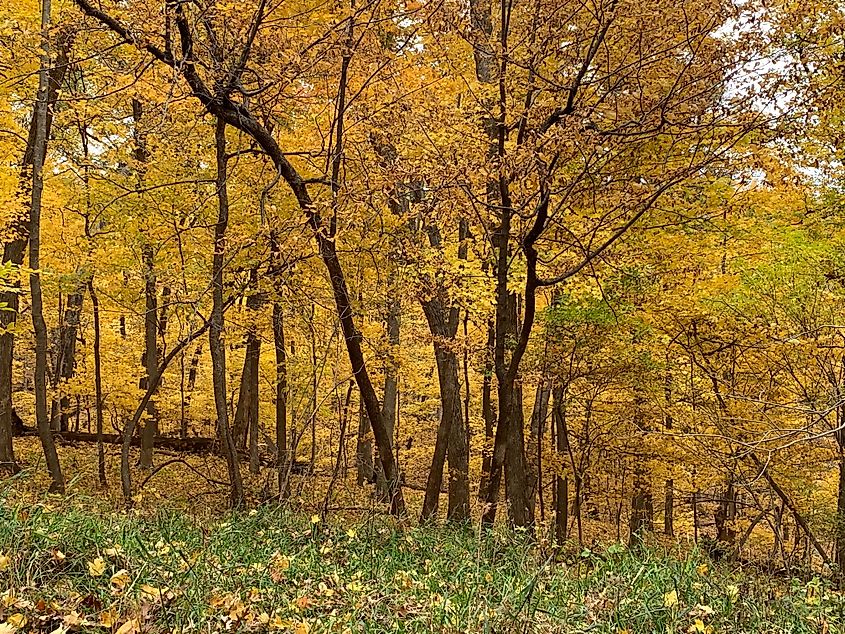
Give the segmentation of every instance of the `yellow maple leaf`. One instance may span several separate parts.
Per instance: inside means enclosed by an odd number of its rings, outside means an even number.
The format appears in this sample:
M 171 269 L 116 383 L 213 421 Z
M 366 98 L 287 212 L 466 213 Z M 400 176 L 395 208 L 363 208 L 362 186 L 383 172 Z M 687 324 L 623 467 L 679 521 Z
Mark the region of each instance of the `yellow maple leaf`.
M 0 552 L 0 571 L 4 570 L 10 566 L 11 562 L 11 558 L 4 553 Z
M 105 571 L 106 567 L 106 563 L 101 557 L 97 557 L 92 561 L 87 562 L 88 571 L 91 576 L 96 577 L 102 576 Z

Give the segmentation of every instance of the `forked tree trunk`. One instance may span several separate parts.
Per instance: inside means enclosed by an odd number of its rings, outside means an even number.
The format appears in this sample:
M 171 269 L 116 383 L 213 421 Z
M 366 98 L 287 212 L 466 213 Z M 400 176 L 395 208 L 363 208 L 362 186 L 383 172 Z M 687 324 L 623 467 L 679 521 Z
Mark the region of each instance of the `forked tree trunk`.
M 47 329 L 43 313 L 43 304 L 40 275 L 40 245 L 41 211 L 43 188 L 43 170 L 46 154 L 47 139 L 46 134 L 49 86 L 50 50 L 49 34 L 50 28 L 51 0 L 42 0 L 42 50 L 36 113 L 36 129 L 32 176 L 32 189 L 30 213 L 29 258 L 31 299 L 31 307 L 35 341 L 35 405 L 37 426 L 51 480 L 50 492 L 64 493 L 65 483 L 51 430 L 47 406 Z
M 441 418 L 438 426 L 434 451 L 427 481 L 420 521 L 426 521 L 434 518 L 437 511 L 442 483 L 443 472 L 447 451 L 450 447 L 450 437 L 455 427 L 463 427 L 460 396 L 460 384 L 458 378 L 458 361 L 455 353 L 441 337 L 434 342 L 436 363 L 437 367 L 441 400 Z M 440 316 L 441 310 L 425 310 L 432 332 L 442 327 L 431 321 Z M 452 478 L 452 470 L 450 467 L 450 491 L 453 485 Z M 468 488 L 464 503 L 468 505 Z M 463 514 L 465 509 L 456 509 Z M 451 507 L 450 500 L 450 511 L 455 511 Z

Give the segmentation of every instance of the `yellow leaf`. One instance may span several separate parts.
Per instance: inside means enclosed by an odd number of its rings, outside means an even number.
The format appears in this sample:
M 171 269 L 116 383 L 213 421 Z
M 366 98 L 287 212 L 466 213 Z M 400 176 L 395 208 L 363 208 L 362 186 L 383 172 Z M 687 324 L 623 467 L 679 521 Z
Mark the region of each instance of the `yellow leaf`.
M 110 580 L 111 584 L 120 589 L 123 589 L 131 580 L 129 573 L 126 569 L 121 569 L 112 576 Z
M 137 634 L 140 630 L 140 624 L 138 619 L 130 619 L 118 628 L 115 634 Z
M 10 566 L 11 562 L 11 558 L 4 553 L 0 552 L 0 571 L 4 570 Z
M 163 594 L 167 590 L 146 584 L 142 584 L 140 587 L 141 596 L 146 599 L 155 601 L 161 599 Z
M 99 621 L 101 626 L 111 629 L 117 621 L 118 615 L 114 611 L 108 610 L 104 610 L 100 615 Z
M 295 625 L 294 634 L 309 634 L 310 628 L 306 622 L 301 622 Z
M 16 613 L 8 616 L 5 622 L 17 629 L 21 629 L 27 624 L 27 620 L 24 614 L 20 613 Z
M 102 576 L 105 571 L 106 567 L 106 563 L 100 556 L 95 559 L 87 563 L 89 574 L 94 577 Z
M 672 607 L 678 605 L 678 596 L 676 590 L 672 590 L 664 595 L 664 607 Z

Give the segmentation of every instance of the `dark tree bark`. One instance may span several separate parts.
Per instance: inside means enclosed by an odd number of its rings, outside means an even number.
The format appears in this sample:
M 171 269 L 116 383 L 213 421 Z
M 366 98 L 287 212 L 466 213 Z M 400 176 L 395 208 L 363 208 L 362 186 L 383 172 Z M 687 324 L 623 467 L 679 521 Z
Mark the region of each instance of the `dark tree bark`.
M 395 355 L 400 342 L 400 325 L 401 303 L 398 285 L 398 276 L 396 263 L 391 261 L 388 265 L 390 269 L 387 282 L 386 327 L 390 352 L 385 362 L 385 370 L 384 393 L 382 411 L 388 431 L 393 438 L 397 415 L 398 391 L 398 380 L 397 363 Z M 379 470 L 378 485 L 383 495 L 387 495 L 386 487 L 383 472 Z
M 452 435 L 456 427 L 463 428 L 461 405 L 460 384 L 458 378 L 458 360 L 453 348 L 450 348 L 448 334 L 451 325 L 442 323 L 442 316 L 445 311 L 440 307 L 431 307 L 435 300 L 422 303 L 431 331 L 442 333 L 434 339 L 435 357 L 437 367 L 441 400 L 441 419 L 438 427 L 435 446 L 426 486 L 425 497 L 421 514 L 421 522 L 431 519 L 436 515 L 442 483 L 443 470 Z M 450 491 L 454 484 L 453 479 L 458 473 L 450 467 Z M 466 496 L 460 501 L 468 506 L 468 486 Z M 464 514 L 465 508 L 449 509 Z
M 532 509 L 532 516 L 536 516 L 536 502 L 541 493 L 542 479 L 542 438 L 545 432 L 545 424 L 548 414 L 548 407 L 551 394 L 551 387 L 545 379 L 541 379 L 536 390 L 529 430 L 529 438 L 527 446 L 528 460 L 528 466 L 526 476 L 526 485 L 528 489 L 529 504 Z
M 51 62 L 50 41 L 51 0 L 42 0 L 42 50 L 38 94 L 36 106 L 36 131 L 34 145 L 30 215 L 29 258 L 32 319 L 35 339 L 35 405 L 37 426 L 51 480 L 50 492 L 64 493 L 65 483 L 51 430 L 47 406 L 47 327 L 44 319 L 40 272 L 40 249 L 41 207 L 44 184 L 43 169 L 46 156 L 49 85 L 49 71 Z
M 59 332 L 58 356 L 56 360 L 55 377 L 56 386 L 60 387 L 62 382 L 68 380 L 73 377 L 76 365 L 76 342 L 84 298 L 85 284 L 81 284 L 78 289 L 68 295 Z M 51 409 L 54 413 L 51 426 L 54 430 L 68 431 L 70 399 L 63 395 L 54 402 Z
M 495 435 L 496 419 L 492 394 L 493 376 L 494 378 L 493 360 L 495 341 L 495 330 L 493 321 L 489 319 L 487 327 L 487 342 L 485 347 L 484 368 L 482 387 L 482 413 L 485 429 L 485 437 L 482 452 L 482 471 L 478 494 L 479 500 L 486 501 L 488 494 L 488 487 L 492 462 L 492 457 Z
M 144 285 L 145 310 L 144 315 L 144 350 L 142 359 L 145 375 L 141 380 L 139 387 L 144 390 L 150 385 L 158 384 L 160 380 L 156 373 L 159 366 L 158 339 L 159 322 L 158 313 L 157 286 L 153 246 L 146 241 L 141 248 Z M 149 470 L 153 465 L 154 439 L 158 431 L 158 414 L 154 399 L 150 399 L 147 404 L 146 419 L 143 423 L 142 436 L 143 440 L 140 455 L 140 467 Z M 145 171 L 149 158 L 145 133 L 141 129 L 141 122 L 143 115 L 143 106 L 138 99 L 132 98 L 133 121 L 135 125 L 134 134 L 134 158 L 137 163 L 139 187 L 143 180 Z
M 359 487 L 367 483 L 371 483 L 375 482 L 375 474 L 373 452 L 373 445 L 370 435 L 371 428 L 369 418 L 367 415 L 363 398 L 360 398 L 359 418 L 356 451 L 357 483 Z
M 442 480 L 444 463 L 448 457 L 449 475 L 449 502 L 447 518 L 453 521 L 466 521 L 469 517 L 468 441 L 462 409 L 459 370 L 459 362 L 456 349 L 456 337 L 460 312 L 458 305 L 450 304 L 444 288 L 437 287 L 430 289 L 420 300 L 433 340 L 441 400 L 441 413 L 421 516 L 423 522 L 436 516 Z M 427 227 L 430 246 L 437 248 L 441 247 L 442 241 L 439 230 L 435 227 Z M 463 243 L 459 248 L 459 257 L 466 258 L 466 248 Z
M 95 371 L 96 427 L 98 462 L 98 478 L 101 486 L 106 487 L 107 483 L 105 464 L 105 457 L 103 441 L 103 402 L 102 383 L 101 350 L 100 308 L 98 296 L 95 289 L 93 278 L 89 278 L 87 285 L 92 304 L 93 316 L 94 339 L 93 346 Z
M 277 480 L 278 492 L 280 499 L 286 498 L 289 491 L 288 485 L 289 477 L 288 463 L 292 462 L 289 455 L 288 444 L 287 419 L 287 355 L 285 343 L 284 309 L 282 304 L 283 292 L 283 266 L 278 237 L 275 230 L 270 230 L 270 244 L 272 271 L 274 282 L 275 297 L 273 302 L 272 321 L 276 367 L 275 428 L 275 438 L 277 454 L 278 476 Z
M 837 427 L 836 436 L 838 451 L 838 487 L 835 540 L 836 558 L 840 574 L 845 578 L 845 430 L 843 426 L 845 422 L 845 404 L 837 409 Z
M 258 466 L 257 445 L 258 439 L 259 371 L 261 340 L 252 314 L 260 308 L 261 302 L 258 292 L 258 272 L 254 267 L 250 272 L 250 287 L 253 293 L 247 298 L 246 309 L 250 313 L 246 336 L 246 346 L 238 398 L 233 424 L 233 434 L 239 449 L 244 450 L 249 442 L 250 460 L 250 468 L 253 473 L 257 473 Z
M 664 485 L 664 534 L 671 537 L 674 533 L 674 483 L 672 478 L 666 478 Z M 667 431 L 673 429 L 673 418 L 671 414 L 672 398 L 672 378 L 669 369 L 669 358 L 667 354 L 667 369 L 664 379 L 664 392 L 667 410 L 664 420 L 664 426 Z
M 14 339 L 13 328 L 18 315 L 19 302 L 16 282 L 15 288 L 8 291 L 0 291 L 0 304 L 6 307 L 0 313 L 0 471 L 16 473 L 18 469 L 13 450 L 12 397 L 12 373 L 14 353 Z M 21 162 L 18 186 L 21 201 L 25 201 L 24 206 L 11 220 L 5 229 L 11 237 L 4 245 L 3 262 L 18 267 L 23 264 L 29 233 L 29 213 L 36 134 L 38 127 L 38 102 L 36 102 L 31 119 L 27 143 Z M 52 127 L 53 113 L 68 65 L 68 55 L 71 43 L 69 33 L 60 33 L 57 39 L 56 63 L 49 71 L 44 139 L 49 139 Z M 40 150 L 46 154 L 46 140 Z M 46 157 L 41 155 L 42 164 Z
M 555 386 L 553 396 L 553 428 L 555 439 L 555 446 L 560 466 L 555 481 L 555 539 L 557 544 L 563 544 L 568 537 L 568 519 L 569 515 L 568 502 L 568 478 L 561 473 L 564 462 L 569 459 L 570 450 L 569 445 L 568 430 L 566 422 L 566 406 L 565 397 L 566 391 L 564 386 Z
M 212 360 L 213 382 L 218 432 L 228 468 L 231 489 L 230 496 L 230 506 L 235 509 L 243 504 L 243 491 L 237 449 L 228 424 L 225 348 L 221 340 L 224 323 L 223 277 L 225 263 L 226 231 L 228 223 L 229 208 L 227 182 L 226 123 L 219 117 L 216 122 L 215 139 L 217 170 L 217 180 L 218 216 L 214 232 L 214 250 L 212 268 L 212 300 L 213 304 L 209 332 L 209 342 Z
M 631 498 L 631 510 L 629 518 L 629 545 L 638 546 L 642 543 L 644 531 L 652 531 L 652 515 L 651 490 L 648 482 L 648 478 L 640 458 L 637 458 L 637 463 L 634 468 L 634 475 L 633 490 Z

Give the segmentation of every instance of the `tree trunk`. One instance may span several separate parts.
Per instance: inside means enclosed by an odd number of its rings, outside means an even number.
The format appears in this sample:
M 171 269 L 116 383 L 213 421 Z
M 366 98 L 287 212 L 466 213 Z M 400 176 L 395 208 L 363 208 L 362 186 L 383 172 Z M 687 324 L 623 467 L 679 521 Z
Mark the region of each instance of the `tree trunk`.
M 209 341 L 212 361 L 214 394 L 217 419 L 217 427 L 230 478 L 230 506 L 237 509 L 243 502 L 243 491 L 237 451 L 228 423 L 225 348 L 221 340 L 224 323 L 223 304 L 223 275 L 225 263 L 225 236 L 228 223 L 229 207 L 227 185 L 227 168 L 225 122 L 218 118 L 216 122 L 215 139 L 216 144 L 218 217 L 214 232 L 214 249 L 212 269 L 212 300 L 213 304 L 209 332 Z
M 388 292 L 386 318 L 386 326 L 388 341 L 390 349 L 385 365 L 385 372 L 384 393 L 382 411 L 388 432 L 393 438 L 397 416 L 398 386 L 397 355 L 400 342 L 400 324 L 401 302 L 399 293 L 397 267 L 394 262 L 389 262 L 390 271 L 388 275 Z M 383 495 L 387 496 L 386 485 L 382 470 L 378 471 L 380 476 L 379 487 Z
M 143 356 L 143 363 L 146 375 L 142 384 L 143 388 L 160 380 L 155 376 L 158 366 L 158 334 L 156 279 L 154 265 L 154 256 L 152 246 L 144 243 L 142 250 L 145 284 L 144 290 L 145 298 L 145 346 Z M 152 469 L 153 463 L 154 439 L 158 432 L 158 415 L 155 403 L 151 398 L 147 407 L 147 417 L 144 423 L 142 434 L 143 441 L 140 456 L 140 466 L 144 469 Z
M 13 289 L 0 292 L 0 304 L 7 308 L 0 312 L 0 470 L 12 474 L 18 471 L 13 449 L 13 429 L 12 376 L 14 353 L 14 325 L 18 315 L 19 299 L 18 288 L 20 283 L 15 280 Z M 29 233 L 29 215 L 36 134 L 38 130 L 38 102 L 36 102 L 31 119 L 27 143 L 21 162 L 21 169 L 18 180 L 18 190 L 25 207 L 18 211 L 4 229 L 4 234 L 11 237 L 4 245 L 3 262 L 17 268 L 23 264 Z M 52 129 L 53 112 L 68 64 L 68 56 L 71 40 L 68 34 L 60 34 L 57 43 L 56 63 L 49 71 L 44 143 L 40 149 L 42 166 L 45 159 L 46 147 Z
M 428 521 L 436 516 L 442 483 L 443 470 L 448 450 L 452 450 L 452 445 L 461 442 L 451 437 L 457 428 L 463 428 L 460 395 L 460 383 L 458 377 L 458 360 L 454 351 L 442 337 L 435 339 L 434 344 L 441 399 L 441 416 L 438 426 L 433 457 L 428 476 L 420 521 Z M 461 469 L 456 464 L 454 470 L 450 463 L 450 499 L 449 518 L 464 520 L 468 513 L 468 487 L 464 488 L 458 481 Z M 441 310 L 433 309 L 424 302 L 424 309 L 432 331 L 440 330 L 444 325 L 437 321 L 442 315 Z M 456 462 L 462 458 L 460 452 L 455 458 Z M 453 487 L 457 487 L 454 496 L 451 492 Z M 465 435 L 459 430 L 460 437 Z M 467 456 L 464 448 L 463 457 Z M 460 447 L 456 447 L 457 451 L 461 451 Z
M 154 255 L 153 246 L 146 241 L 141 247 L 144 282 L 145 309 L 144 318 L 144 350 L 142 359 L 145 375 L 141 380 L 139 387 L 144 390 L 150 385 L 157 385 L 161 380 L 156 375 L 159 365 L 158 342 L 158 309 Z M 158 431 L 157 408 L 152 397 L 147 404 L 146 419 L 143 423 L 140 468 L 149 469 L 153 467 L 153 443 Z M 145 167 L 149 159 L 145 133 L 140 128 L 144 108 L 138 99 L 132 98 L 133 120 L 135 124 L 134 135 L 135 146 L 134 157 L 138 165 L 138 177 L 139 187 L 143 180 Z
M 106 487 L 107 483 L 105 465 L 105 457 L 103 439 L 103 405 L 101 359 L 101 336 L 99 302 L 94 285 L 93 276 L 88 281 L 88 289 L 91 299 L 93 315 L 94 340 L 93 345 L 95 372 L 96 426 L 98 461 L 98 478 L 101 486 Z
M 526 485 L 528 489 L 528 498 L 532 516 L 536 516 L 536 504 L 542 483 L 541 478 L 541 468 L 542 462 L 541 453 L 542 447 L 541 440 L 545 430 L 545 423 L 548 413 L 548 406 L 551 393 L 551 386 L 542 378 L 536 390 L 529 431 L 529 439 L 527 444 L 528 462 L 526 476 Z
M 257 468 L 257 451 L 259 388 L 259 372 L 261 339 L 258 333 L 253 313 L 260 308 L 260 300 L 257 294 L 258 280 L 258 271 L 254 267 L 250 272 L 250 287 L 253 294 L 248 297 L 246 305 L 248 314 L 247 319 L 249 323 L 246 335 L 246 346 L 238 398 L 233 425 L 233 435 L 239 449 L 245 450 L 249 440 L 250 458 L 250 469 Z M 254 452 L 255 459 L 251 458 Z
M 563 544 L 568 536 L 568 478 L 562 473 L 564 461 L 568 458 L 569 451 L 568 432 L 566 421 L 565 387 L 556 385 L 553 396 L 553 429 L 555 433 L 556 448 L 558 463 L 558 473 L 556 477 L 555 539 L 558 544 Z
M 85 285 L 81 284 L 79 289 L 68 295 L 66 304 L 59 332 L 59 347 L 55 373 L 56 387 L 61 391 L 63 382 L 73 377 L 76 364 L 75 356 L 77 335 L 83 303 Z M 68 427 L 70 400 L 66 395 L 62 395 L 59 399 L 54 401 L 52 409 L 55 413 L 51 427 L 56 430 L 67 431 Z
M 50 26 L 51 0 L 42 0 L 42 50 L 38 94 L 36 106 L 36 129 L 32 176 L 32 189 L 30 215 L 29 256 L 31 305 L 35 344 L 35 405 L 37 426 L 51 480 L 50 492 L 64 493 L 65 483 L 51 430 L 47 407 L 47 329 L 43 313 L 43 304 L 40 275 L 40 245 L 41 209 L 43 190 L 43 170 L 46 154 L 47 137 L 46 132 L 49 90 L 50 46 L 49 36 Z
M 370 432 L 370 422 L 365 409 L 363 398 L 361 398 L 359 405 L 359 421 L 356 452 L 357 482 L 358 486 L 362 486 L 366 483 L 374 483 L 375 477 L 372 441 L 369 436 Z
M 674 536 L 674 525 L 673 521 L 674 513 L 674 490 L 673 479 L 670 478 L 665 481 L 664 494 L 664 534 L 667 536 Z
M 275 437 L 278 469 L 277 478 L 278 493 L 281 500 L 288 496 L 289 472 L 288 468 L 289 458 L 287 439 L 287 354 L 285 344 L 284 309 L 282 303 L 283 284 L 282 275 L 283 268 L 278 238 L 274 228 L 270 233 L 270 245 L 272 269 L 276 296 L 273 303 L 272 321 L 276 368 L 275 381 L 276 394 L 275 399 Z
M 487 330 L 487 343 L 485 349 L 485 360 L 482 387 L 482 413 L 485 429 L 485 437 L 482 452 L 482 471 L 478 494 L 479 500 L 486 501 L 488 494 L 488 486 L 492 462 L 492 455 L 495 436 L 496 420 L 493 403 L 492 392 L 492 386 L 494 373 L 493 360 L 495 341 L 495 330 L 493 321 L 489 319 Z
M 835 542 L 836 558 L 840 575 L 845 576 L 845 452 L 842 444 L 839 444 L 839 450 L 838 471 L 839 469 L 838 487 Z M 843 439 L 843 431 L 840 429 L 837 433 L 837 439 Z
M 648 476 L 638 456 L 634 471 L 634 480 L 631 501 L 631 511 L 629 519 L 629 545 L 633 547 L 642 545 L 643 533 L 652 529 L 652 514 L 651 492 L 648 480 Z

